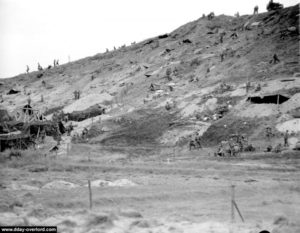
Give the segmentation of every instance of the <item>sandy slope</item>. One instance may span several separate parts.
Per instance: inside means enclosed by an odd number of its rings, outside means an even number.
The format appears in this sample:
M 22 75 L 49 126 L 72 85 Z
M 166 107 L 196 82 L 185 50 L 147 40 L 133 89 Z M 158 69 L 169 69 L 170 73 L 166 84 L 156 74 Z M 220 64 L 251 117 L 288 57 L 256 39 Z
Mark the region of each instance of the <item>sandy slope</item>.
M 211 116 L 224 99 L 228 101 L 234 101 L 236 111 L 232 114 L 237 117 L 271 117 L 278 114 L 276 106 L 270 105 L 248 105 L 245 100 L 248 96 L 272 94 L 285 92 L 289 93 L 291 100 L 281 105 L 281 113 L 288 114 L 292 110 L 299 107 L 297 96 L 300 86 L 299 78 L 291 76 L 299 71 L 299 45 L 298 41 L 299 23 L 299 5 L 278 11 L 260 14 L 256 16 L 243 16 L 237 18 L 221 15 L 210 21 L 206 19 L 199 19 L 182 26 L 170 33 L 167 38 L 160 39 L 156 37 L 107 53 L 99 54 L 44 71 L 42 78 L 37 78 L 37 72 L 22 74 L 13 78 L 1 81 L 0 90 L 4 101 L 0 104 L 12 112 L 25 104 L 29 96 L 34 107 L 43 111 L 57 107 L 67 112 L 78 110 L 83 110 L 94 104 L 101 104 L 112 110 L 112 118 L 145 108 L 156 111 L 171 102 L 178 118 L 192 120 L 198 114 L 207 114 Z M 225 93 L 219 92 L 222 81 L 228 84 L 233 88 Z M 275 52 L 282 62 L 276 64 L 269 64 L 269 62 Z M 148 91 L 151 83 L 159 85 L 160 93 Z M 76 101 L 72 98 L 74 90 L 80 90 L 82 99 Z M 22 92 L 16 95 L 5 95 L 12 87 Z M 252 87 L 248 94 L 245 90 L 246 81 L 251 81 Z M 219 40 L 220 32 L 226 32 L 223 44 Z M 234 40 L 230 37 L 234 30 L 238 33 L 238 38 Z M 253 91 L 258 83 L 263 88 L 258 92 Z M 222 52 L 226 53 L 224 61 L 220 62 L 220 56 Z M 167 70 L 171 71 L 170 80 L 166 78 Z M 240 30 L 246 25 L 253 25 L 244 30 Z M 295 27 L 296 31 L 289 31 L 289 27 Z M 174 90 L 168 90 L 171 82 Z M 42 94 L 45 102 L 40 102 Z M 185 43 L 187 39 L 192 43 Z

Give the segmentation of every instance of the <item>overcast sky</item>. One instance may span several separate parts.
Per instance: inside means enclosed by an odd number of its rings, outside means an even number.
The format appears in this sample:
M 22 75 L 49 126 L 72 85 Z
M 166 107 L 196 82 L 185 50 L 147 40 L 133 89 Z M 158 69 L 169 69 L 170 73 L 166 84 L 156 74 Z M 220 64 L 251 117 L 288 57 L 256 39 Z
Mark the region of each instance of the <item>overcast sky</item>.
M 107 48 L 111 49 L 124 44 L 129 45 L 133 40 L 137 42 L 160 34 L 169 32 L 186 23 L 195 20 L 212 11 L 217 15 L 221 14 L 232 15 L 237 11 L 241 14 L 252 14 L 254 5 L 259 5 L 259 12 L 265 11 L 268 0 L 147 0 L 0 0 L 0 78 L 10 77 L 25 72 L 27 64 L 31 71 L 36 70 L 38 61 L 44 67 L 53 63 L 53 59 L 59 59 L 60 63 L 66 63 L 69 57 L 74 60 L 102 52 Z M 299 0 L 281 0 L 285 7 L 297 4 Z

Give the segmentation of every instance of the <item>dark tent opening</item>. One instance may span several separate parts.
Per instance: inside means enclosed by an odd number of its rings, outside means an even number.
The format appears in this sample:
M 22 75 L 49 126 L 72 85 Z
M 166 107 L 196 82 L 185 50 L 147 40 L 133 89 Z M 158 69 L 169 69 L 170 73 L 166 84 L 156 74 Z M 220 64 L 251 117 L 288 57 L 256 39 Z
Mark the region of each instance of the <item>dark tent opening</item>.
M 15 89 L 11 89 L 7 94 L 8 95 L 16 94 L 20 92 L 21 91 L 13 90 Z
M 248 97 L 247 100 L 248 101 L 255 104 L 281 104 L 289 100 L 289 98 L 285 96 L 278 94 L 274 95 L 270 95 L 261 97 L 259 96 Z
M 62 122 L 60 120 L 58 123 L 59 130 L 61 134 L 63 134 L 67 131 L 66 130 Z
M 188 39 L 185 39 L 181 42 L 191 44 L 192 42 L 192 41 Z

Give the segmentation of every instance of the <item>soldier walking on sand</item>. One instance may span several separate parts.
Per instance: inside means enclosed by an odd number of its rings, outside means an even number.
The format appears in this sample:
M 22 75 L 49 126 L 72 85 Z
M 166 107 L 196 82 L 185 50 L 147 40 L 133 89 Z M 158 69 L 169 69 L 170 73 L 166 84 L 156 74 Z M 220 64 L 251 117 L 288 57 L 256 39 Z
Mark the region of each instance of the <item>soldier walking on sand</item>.
M 277 55 L 278 54 L 274 54 L 272 60 L 268 63 L 273 64 L 271 63 L 276 64 L 280 62 L 280 61 Z
M 278 58 L 277 54 L 274 54 L 273 57 L 273 63 L 275 64 L 280 62 L 279 58 Z
M 195 139 L 196 145 L 198 149 L 201 148 L 202 148 L 201 141 L 201 135 L 200 137 L 199 133 L 197 133 Z
M 224 61 L 224 57 L 225 55 L 223 51 L 220 55 L 221 61 L 222 63 Z
M 43 70 L 42 66 L 38 63 L 38 71 L 42 71 Z
M 284 135 L 284 147 L 288 147 L 289 146 L 288 141 L 289 136 L 289 132 L 287 129 Z
M 27 64 L 26 72 L 29 73 L 29 66 Z
M 231 34 L 230 37 L 230 38 L 234 39 L 233 40 L 238 38 L 238 36 L 236 32 L 235 32 Z
M 270 141 L 270 140 L 273 135 L 271 127 L 266 127 L 265 131 L 267 140 Z
M 78 98 L 78 91 L 76 89 L 73 93 L 74 95 L 74 99 L 77 100 Z
M 80 91 L 78 90 L 76 90 L 73 92 L 74 96 L 75 101 L 76 100 L 80 99 Z
M 258 14 L 258 9 L 259 9 L 257 5 L 254 7 L 254 11 L 253 15 Z
M 246 84 L 246 93 L 248 94 L 249 91 L 251 87 L 251 85 L 250 81 L 247 81 Z
M 220 35 L 220 43 L 223 43 L 223 38 L 224 36 L 222 32 Z

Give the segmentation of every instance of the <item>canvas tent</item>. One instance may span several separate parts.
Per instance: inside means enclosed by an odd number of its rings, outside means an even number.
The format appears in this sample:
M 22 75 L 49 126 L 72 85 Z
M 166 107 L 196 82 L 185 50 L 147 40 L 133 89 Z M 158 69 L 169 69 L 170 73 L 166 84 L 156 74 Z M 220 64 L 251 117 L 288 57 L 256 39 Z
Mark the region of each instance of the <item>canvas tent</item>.
M 247 101 L 254 104 L 281 104 L 289 100 L 289 97 L 285 96 L 286 95 L 276 94 L 269 94 L 271 95 L 255 96 L 251 96 L 247 98 Z

